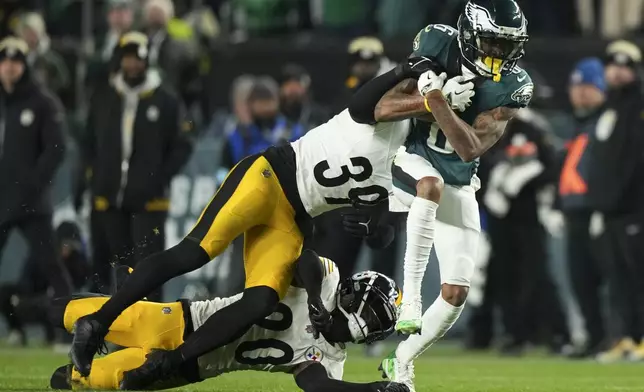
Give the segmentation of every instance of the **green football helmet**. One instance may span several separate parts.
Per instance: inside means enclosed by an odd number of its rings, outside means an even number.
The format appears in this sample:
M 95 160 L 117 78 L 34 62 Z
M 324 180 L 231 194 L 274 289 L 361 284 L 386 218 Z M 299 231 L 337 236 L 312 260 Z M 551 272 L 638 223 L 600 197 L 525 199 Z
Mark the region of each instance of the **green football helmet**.
M 515 0 L 469 0 L 458 21 L 459 43 L 464 65 L 473 72 L 482 76 L 495 79 L 512 72 L 517 63 L 524 55 L 524 45 L 528 40 L 527 21 L 521 9 Z

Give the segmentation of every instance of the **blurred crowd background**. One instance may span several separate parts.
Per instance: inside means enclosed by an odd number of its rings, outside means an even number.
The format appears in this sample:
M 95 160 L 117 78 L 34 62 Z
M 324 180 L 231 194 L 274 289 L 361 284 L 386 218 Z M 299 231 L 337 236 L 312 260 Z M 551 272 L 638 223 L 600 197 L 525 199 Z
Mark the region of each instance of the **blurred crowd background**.
M 0 0 L 0 37 L 19 37 L 0 45 L 1 65 L 0 204 L 0 336 L 12 344 L 25 344 L 44 327 L 45 343 L 61 343 L 39 311 L 53 295 L 88 289 L 108 294 L 116 289 L 124 271 L 146 255 L 176 244 L 192 226 L 230 168 L 243 157 L 283 141 L 296 139 L 345 108 L 353 91 L 409 54 L 415 34 L 430 22 L 454 25 L 465 1 L 456 0 Z M 471 350 L 499 349 L 501 354 L 520 356 L 531 346 L 545 346 L 553 354 L 607 361 L 644 358 L 644 230 L 643 156 L 641 97 L 644 0 L 519 0 L 529 21 L 530 40 L 523 65 L 535 81 L 535 99 L 510 125 L 503 140 L 482 161 L 480 174 L 484 185 L 478 195 L 484 224 L 479 263 L 466 312 L 450 335 Z M 243 286 L 241 238 L 226 253 L 200 270 L 170 282 L 150 299 L 199 298 L 237 293 Z M 316 251 L 333 253 L 344 276 L 360 265 L 401 278 L 404 226 L 399 223 L 394 243 L 386 249 L 374 249 L 347 234 Z M 599 149 L 588 155 L 585 147 L 593 144 L 595 130 L 614 128 L 620 139 L 606 151 Z M 423 297 L 434 298 L 440 286 L 436 261 L 432 262 Z M 6 81 L 21 61 L 34 85 Z M 321 232 L 338 227 L 337 215 L 320 221 Z M 606 111 L 624 109 L 630 122 L 617 121 Z M 13 128 L 29 128 L 34 137 L 10 137 Z M 40 115 L 51 119 L 47 127 L 41 124 Z M 33 165 L 33 173 L 16 169 Z

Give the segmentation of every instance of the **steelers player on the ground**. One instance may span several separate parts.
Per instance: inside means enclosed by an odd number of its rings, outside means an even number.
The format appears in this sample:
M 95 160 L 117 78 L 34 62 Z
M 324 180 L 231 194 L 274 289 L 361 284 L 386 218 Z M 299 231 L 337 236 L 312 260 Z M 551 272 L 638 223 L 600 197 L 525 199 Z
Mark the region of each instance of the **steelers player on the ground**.
M 501 138 L 508 121 L 532 99 L 533 85 L 528 74 L 515 64 L 524 55 L 524 45 L 527 40 L 527 21 L 515 0 L 469 0 L 458 22 L 458 30 L 446 25 L 429 25 L 415 37 L 412 56 L 425 56 L 439 62 L 443 72 L 428 72 L 420 77 L 416 86 L 422 96 L 414 97 L 399 94 L 414 88 L 413 83 L 404 82 L 385 95 L 376 107 L 395 107 L 399 109 L 394 118 L 416 118 L 422 113 L 431 112 L 431 121 L 412 120 L 412 131 L 395 159 L 393 168 L 394 196 L 390 202 L 390 210 L 409 211 L 407 223 L 407 246 L 404 263 L 404 297 L 396 329 L 404 333 L 417 334 L 408 338 L 382 364 L 384 373 L 394 380 L 404 382 L 412 387 L 413 359 L 446 333 L 460 316 L 467 296 L 479 239 L 480 227 L 478 206 L 474 195 L 480 184 L 476 174 L 478 158 Z M 422 317 L 421 285 L 435 237 L 442 284 L 440 295 Z M 375 121 L 387 121 L 391 118 L 376 115 Z
M 356 122 L 351 109 L 347 109 L 326 123 L 309 132 L 296 142 L 278 147 L 272 147 L 261 153 L 247 157 L 232 169 L 190 233 L 177 246 L 143 259 L 117 292 L 95 312 L 76 320 L 70 356 L 73 364 L 83 376 L 89 375 L 93 358 L 108 332 L 109 327 L 121 312 L 173 277 L 195 270 L 223 252 L 232 240 L 243 233 L 245 237 L 244 262 L 246 277 L 244 294 L 242 298 L 209 318 L 207 322 L 167 356 L 175 367 L 231 342 L 244 333 L 256 322 L 271 314 L 280 300 L 284 298 L 291 281 L 294 262 L 299 256 L 310 218 L 340 207 L 358 204 L 374 205 L 387 199 L 391 189 L 391 165 L 396 152 L 407 136 L 409 128 L 405 121 L 367 125 Z M 412 58 L 364 86 L 356 96 L 356 102 L 361 102 L 362 91 L 376 97 L 375 101 L 402 80 L 418 77 L 427 68 L 428 59 Z M 163 369 L 144 366 L 148 381 L 163 376 Z
M 153 384 L 145 385 L 149 389 L 170 388 L 196 382 L 232 371 L 251 370 L 292 373 L 299 387 L 305 391 L 386 392 L 409 392 L 404 384 L 377 382 L 359 384 L 342 381 L 344 363 L 346 359 L 345 343 L 369 343 L 386 338 L 393 332 L 400 291 L 393 280 L 377 272 L 365 271 L 341 281 L 338 269 L 333 262 L 306 250 L 295 265 L 294 286 L 289 287 L 285 296 L 271 315 L 252 326 L 248 331 L 231 343 L 169 370 L 165 378 L 154 380 Z M 177 347 L 189 336 L 200 329 L 207 319 L 231 304 L 241 300 L 242 293 L 232 297 L 192 302 L 186 300 L 170 303 L 137 302 L 120 315 L 110 328 L 106 340 L 126 348 L 95 360 L 88 377 L 83 377 L 69 364 L 55 370 L 50 383 L 53 389 L 138 389 L 142 387 L 130 372 L 146 362 L 162 361 L 161 366 L 173 366 L 164 360 L 163 353 Z M 108 298 L 100 296 L 87 296 L 74 299 L 62 299 L 57 302 L 54 310 L 56 323 L 70 331 L 78 318 L 97 310 Z M 321 337 L 314 323 L 310 322 L 308 305 L 320 301 L 332 314 L 332 323 Z

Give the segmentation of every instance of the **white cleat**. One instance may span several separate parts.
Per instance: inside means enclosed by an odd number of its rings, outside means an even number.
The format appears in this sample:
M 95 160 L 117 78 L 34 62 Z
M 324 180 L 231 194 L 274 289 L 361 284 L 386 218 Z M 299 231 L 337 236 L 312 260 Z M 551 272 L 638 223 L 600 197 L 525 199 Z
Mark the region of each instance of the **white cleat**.
M 395 350 L 389 356 L 382 360 L 379 370 L 381 370 L 383 378 L 387 378 L 391 381 L 403 384 L 408 387 L 410 392 L 415 392 L 414 380 L 414 367 L 413 363 L 403 364 L 397 359 Z
M 398 321 L 396 322 L 395 329 L 398 332 L 404 334 L 418 334 L 421 332 L 422 324 L 422 303 L 419 299 L 414 301 L 403 302 L 399 309 Z

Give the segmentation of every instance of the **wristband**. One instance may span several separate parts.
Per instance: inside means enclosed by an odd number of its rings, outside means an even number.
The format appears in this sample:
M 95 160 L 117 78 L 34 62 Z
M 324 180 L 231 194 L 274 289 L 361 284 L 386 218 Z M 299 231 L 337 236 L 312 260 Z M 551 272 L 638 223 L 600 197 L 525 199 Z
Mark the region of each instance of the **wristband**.
M 432 113 L 432 111 L 428 103 L 427 97 L 424 97 L 424 104 L 427 111 L 427 112 Z

